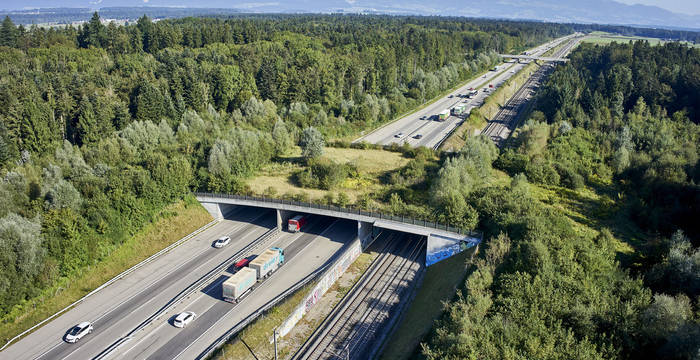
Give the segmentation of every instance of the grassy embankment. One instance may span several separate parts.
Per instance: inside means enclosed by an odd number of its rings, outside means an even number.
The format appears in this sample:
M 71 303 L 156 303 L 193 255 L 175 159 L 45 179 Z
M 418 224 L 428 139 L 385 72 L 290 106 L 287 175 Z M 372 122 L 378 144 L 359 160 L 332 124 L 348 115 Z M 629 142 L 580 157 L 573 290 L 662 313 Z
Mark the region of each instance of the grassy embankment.
M 0 323 L 0 339 L 6 341 L 58 311 L 64 308 L 120 273 L 192 232 L 211 221 L 211 217 L 205 209 L 201 207 L 194 197 L 190 196 L 188 198 L 171 205 L 162 210 L 157 221 L 149 224 L 96 265 L 88 267 L 78 274 L 70 278 L 64 279 L 57 285 L 48 289 L 36 300 L 32 309 L 12 319 L 4 318 Z
M 468 137 L 483 129 L 490 120 L 497 114 L 500 109 L 517 91 L 527 79 L 539 66 L 536 62 L 531 62 L 517 73 L 500 86 L 490 95 L 486 99 L 482 105 L 477 109 L 473 109 L 469 117 L 452 134 L 441 146 L 441 149 L 461 149 Z M 488 82 L 477 87 L 480 89 Z
M 274 359 L 274 346 L 271 342 L 273 332 L 293 311 L 317 283 L 313 282 L 299 290 L 242 330 L 236 338 L 218 350 L 212 358 L 218 360 L 226 360 L 230 359 L 241 360 L 254 360 L 253 356 L 240 340 L 242 339 L 246 344 L 252 348 L 256 356 L 260 359 Z M 278 358 L 283 359 L 288 358 L 294 353 L 319 325 L 325 317 L 361 276 L 369 266 L 377 253 L 362 253 L 334 285 L 323 296 L 309 314 L 305 315 L 290 333 L 283 338 L 278 339 Z
M 625 201 L 616 201 L 618 194 L 613 184 L 598 182 L 577 190 L 571 190 L 564 187 L 530 184 L 530 190 L 534 198 L 549 207 L 567 216 L 576 231 L 583 236 L 592 239 L 604 228 L 608 228 L 615 237 L 615 244 L 618 257 L 623 264 L 630 265 L 629 261 L 635 258 L 635 247 L 642 244 L 645 234 L 625 216 Z M 466 252 L 429 267 L 423 283 L 397 330 L 389 340 L 381 359 L 392 360 L 419 358 L 420 344 L 429 333 L 435 320 L 441 316 L 443 311 L 441 304 L 454 298 L 457 288 L 464 290 L 463 282 L 468 270 L 467 260 L 470 252 Z M 512 178 L 500 171 L 494 170 L 493 186 L 508 186 Z
M 381 150 L 367 150 L 344 148 L 333 148 L 327 147 L 324 151 L 323 158 L 342 164 L 351 163 L 357 168 L 358 176 L 352 176 L 345 180 L 339 188 L 329 192 L 336 194 L 344 193 L 352 203 L 362 194 L 377 190 L 382 188 L 381 179 L 386 173 L 404 166 L 409 160 L 400 153 Z M 301 153 L 299 148 L 295 147 L 292 153 L 278 162 L 267 165 L 257 176 L 251 179 L 247 183 L 255 194 L 263 194 L 271 187 L 278 195 L 306 193 L 312 200 L 321 198 L 330 191 L 324 190 L 303 188 L 294 183 L 294 173 L 304 168 L 299 159 Z
M 474 248 L 442 261 L 427 268 L 421 287 L 417 291 L 415 298 L 406 311 L 405 315 L 393 334 L 387 341 L 387 345 L 379 359 L 384 360 L 406 359 L 412 356 L 418 349 L 419 344 L 431 330 L 435 320 L 439 318 L 443 311 L 443 303 L 453 299 L 458 289 L 463 287 L 464 280 L 470 267 L 469 260 L 474 253 Z

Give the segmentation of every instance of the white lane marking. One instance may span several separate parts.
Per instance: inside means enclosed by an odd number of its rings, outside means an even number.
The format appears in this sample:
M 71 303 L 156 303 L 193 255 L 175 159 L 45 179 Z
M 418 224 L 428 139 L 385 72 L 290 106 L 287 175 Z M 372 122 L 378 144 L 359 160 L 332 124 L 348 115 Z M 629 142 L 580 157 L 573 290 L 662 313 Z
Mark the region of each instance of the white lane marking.
M 64 341 L 61 341 L 53 346 L 43 353 L 41 354 L 37 357 L 34 359 L 39 359 L 41 358 L 56 348 L 64 343 Z
M 136 347 L 139 344 L 156 332 L 163 326 L 169 322 L 166 320 L 160 325 L 147 333 L 146 336 L 127 350 L 126 352 L 122 353 L 122 355 Z M 243 238 L 249 235 L 257 229 L 252 229 L 240 235 L 240 238 Z M 207 265 L 207 263 L 213 260 L 213 258 L 202 264 L 191 271 L 195 271 L 200 268 Z M 133 310 L 130 314 L 136 311 L 147 304 L 155 298 L 155 297 L 149 300 L 143 304 L 138 308 Z M 245 223 L 235 227 L 232 231 L 238 230 L 243 226 L 247 225 L 250 223 Z M 251 224 L 254 220 L 255 221 L 264 215 L 264 213 L 259 216 L 251 220 Z
M 150 289 L 153 285 L 179 269 L 183 266 L 188 264 L 190 262 L 184 262 L 168 271 L 162 276 L 154 280 L 144 287 L 143 289 L 112 307 L 108 309 L 91 322 L 95 323 L 111 313 L 125 303 L 140 295 Z M 226 226 L 222 229 L 214 232 L 218 232 L 222 230 L 228 234 L 238 231 L 243 227 L 250 224 L 264 216 L 266 213 L 264 212 L 248 222 L 236 223 L 232 226 L 230 225 Z M 36 358 L 37 359 L 43 357 L 50 352 L 63 343 L 63 341 L 56 344 Z M 152 297 L 137 308 L 128 313 L 130 314 L 142 308 L 156 298 Z M 212 249 L 206 248 L 196 253 L 193 257 L 196 257 L 205 252 Z M 82 346 L 77 348 L 65 357 L 66 358 L 82 348 Z M 194 271 L 207 264 L 204 263 L 192 270 Z M 199 237 L 204 237 L 204 233 L 193 238 L 192 241 Z M 213 259 L 214 258 L 207 260 L 207 263 Z M 210 229 L 215 230 L 216 226 Z M 248 235 L 248 231 L 247 233 L 242 236 Z
M 135 348 L 139 345 L 144 341 L 149 338 L 154 334 L 161 328 L 166 325 L 169 325 L 169 323 L 166 319 L 162 324 L 155 328 L 151 331 L 146 334 L 137 342 L 120 354 L 120 357 L 124 357 L 127 353 Z
M 191 306 L 201 299 L 203 297 L 208 294 L 213 290 L 217 288 L 218 285 L 227 279 L 221 279 L 205 287 L 204 289 L 209 288 L 209 290 L 201 293 L 198 297 L 191 301 L 189 306 Z M 307 233 L 302 232 L 294 233 L 292 240 L 287 243 L 288 245 L 294 242 Z M 272 246 L 280 243 L 285 239 L 282 237 L 276 237 L 269 245 Z M 249 255 L 251 252 L 243 255 Z M 222 274 L 227 271 L 223 270 Z M 332 223 L 329 227 L 333 225 Z

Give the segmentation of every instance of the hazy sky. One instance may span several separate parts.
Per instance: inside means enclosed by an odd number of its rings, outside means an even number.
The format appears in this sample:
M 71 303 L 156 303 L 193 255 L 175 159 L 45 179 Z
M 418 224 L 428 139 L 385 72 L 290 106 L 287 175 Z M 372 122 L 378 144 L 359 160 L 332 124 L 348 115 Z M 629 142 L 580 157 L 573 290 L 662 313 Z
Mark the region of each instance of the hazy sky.
M 616 1 L 628 4 L 633 4 L 654 5 L 677 13 L 695 15 L 700 15 L 700 0 L 616 0 Z

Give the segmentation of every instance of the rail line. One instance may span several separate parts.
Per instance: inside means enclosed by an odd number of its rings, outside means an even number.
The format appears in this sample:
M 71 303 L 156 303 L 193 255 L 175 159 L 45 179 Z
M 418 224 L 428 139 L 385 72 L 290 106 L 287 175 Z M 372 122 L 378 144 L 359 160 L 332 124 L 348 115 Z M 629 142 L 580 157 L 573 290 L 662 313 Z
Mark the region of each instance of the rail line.
M 506 103 L 491 121 L 487 124 L 482 133 L 490 138 L 500 147 L 510 135 L 513 130 L 518 124 L 524 109 L 540 84 L 553 69 L 553 65 L 548 64 L 537 69 Z M 560 58 L 568 54 L 571 49 L 578 44 L 580 39 L 576 38 L 571 40 L 564 46 L 556 51 L 552 56 L 556 58 Z
M 360 359 L 367 358 L 367 347 L 373 343 L 376 335 L 390 315 L 392 308 L 400 303 L 399 297 L 407 288 L 420 269 L 422 264 L 419 260 L 425 245 L 425 238 L 412 236 L 407 240 L 405 236 L 392 233 L 382 243 L 381 253 L 368 270 L 342 301 L 338 304 L 314 333 L 293 357 L 293 359 L 330 359 L 334 358 L 351 359 Z

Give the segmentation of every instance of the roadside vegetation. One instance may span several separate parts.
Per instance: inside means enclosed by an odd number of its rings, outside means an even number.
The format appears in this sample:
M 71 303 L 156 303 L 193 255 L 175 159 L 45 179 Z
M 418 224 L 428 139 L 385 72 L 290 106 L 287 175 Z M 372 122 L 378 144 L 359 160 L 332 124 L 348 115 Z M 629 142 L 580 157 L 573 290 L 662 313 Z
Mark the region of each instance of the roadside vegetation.
M 485 358 L 609 359 L 638 358 L 689 359 L 698 354 L 700 253 L 698 249 L 699 159 L 700 50 L 673 43 L 652 47 L 647 43 L 583 45 L 549 79 L 530 119 L 501 151 L 486 137 L 464 135 L 451 154 L 395 146 L 381 147 L 336 141 L 382 124 L 495 64 L 499 52 L 518 51 L 568 33 L 579 26 L 488 20 L 366 16 L 286 15 L 153 21 L 145 16 L 130 26 L 103 25 L 96 13 L 91 22 L 77 28 L 17 28 L 7 17 L 0 28 L 0 312 L 4 337 L 11 337 L 59 305 L 46 297 L 64 286 L 76 298 L 98 285 L 79 280 L 104 265 L 105 277 L 129 266 L 133 251 L 144 257 L 206 222 L 203 211 L 187 196 L 194 190 L 288 197 L 417 217 L 484 232 L 486 241 L 462 288 L 422 346 L 418 357 L 432 359 Z M 152 235 L 167 227 L 177 228 L 170 239 Z M 260 332 L 255 342 L 269 341 L 269 332 Z M 482 112 L 469 121 L 474 127 L 483 121 Z
M 440 318 L 444 310 L 444 304 L 453 300 L 458 290 L 462 287 L 467 273 L 472 267 L 471 259 L 475 256 L 476 248 L 472 248 L 435 264 L 427 268 L 422 283 L 416 292 L 414 300 L 408 306 L 402 320 L 396 327 L 394 333 L 387 339 L 385 348 L 379 359 L 384 360 L 396 360 L 407 359 L 418 355 L 420 351 L 420 344 L 430 332 L 436 320 Z
M 632 44 L 582 45 L 572 55 L 570 64 L 559 66 L 542 90 L 534 113 L 500 153 L 493 166 L 509 175 L 477 190 L 466 201 L 476 209 L 487 239 L 484 254 L 476 263 L 460 295 L 450 305 L 423 348 L 420 357 L 431 359 L 483 358 L 500 359 L 509 357 L 580 359 L 609 358 L 694 359 L 700 350 L 700 320 L 698 316 L 700 257 L 697 220 L 699 140 L 697 70 L 700 59 L 699 51 L 676 44 L 652 47 L 644 41 Z M 673 66 L 678 72 L 666 71 Z

